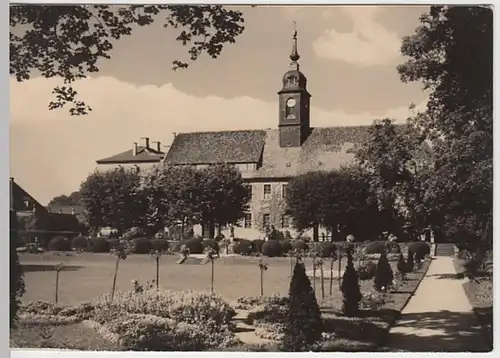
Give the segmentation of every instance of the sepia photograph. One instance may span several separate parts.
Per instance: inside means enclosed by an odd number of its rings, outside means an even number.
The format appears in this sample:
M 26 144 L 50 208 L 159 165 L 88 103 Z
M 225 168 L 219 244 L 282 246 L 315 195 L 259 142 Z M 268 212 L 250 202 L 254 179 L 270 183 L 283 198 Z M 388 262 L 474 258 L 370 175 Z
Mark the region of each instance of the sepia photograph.
M 493 5 L 399 5 L 75 4 L 13 4 L 9 5 L 10 112 L 9 121 L 9 341 L 11 350 L 103 351 L 318 352 L 493 352 Z

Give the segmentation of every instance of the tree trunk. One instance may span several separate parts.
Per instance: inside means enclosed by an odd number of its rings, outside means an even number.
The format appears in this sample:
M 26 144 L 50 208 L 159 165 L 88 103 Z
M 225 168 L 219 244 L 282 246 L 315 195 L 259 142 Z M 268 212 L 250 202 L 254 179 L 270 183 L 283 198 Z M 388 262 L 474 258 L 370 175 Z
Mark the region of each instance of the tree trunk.
M 180 236 L 181 240 L 184 240 L 184 234 L 185 222 L 185 218 L 183 217 L 181 221 L 181 231 Z
M 118 256 L 117 258 L 115 268 L 114 276 L 113 281 L 111 296 L 111 300 L 113 300 L 115 292 L 116 285 L 117 273 L 118 271 L 120 258 Z
M 212 258 L 211 263 L 211 292 L 213 295 L 214 291 L 214 261 Z
M 324 301 L 325 296 L 324 285 L 324 274 L 323 263 L 320 267 L 321 283 L 321 290 L 322 298 Z
M 333 258 L 331 258 L 330 265 L 330 280 L 329 291 L 329 295 L 332 296 L 333 277 L 333 270 L 334 262 Z
M 158 257 L 156 257 L 156 288 L 158 292 L 159 290 L 159 262 L 160 258 Z
M 340 250 L 339 249 L 338 266 L 338 281 L 339 289 L 341 286 L 341 268 L 342 254 Z
M 60 272 L 58 269 L 56 272 L 56 279 L 55 296 L 55 303 L 58 304 L 58 294 L 59 280 L 59 276 Z
M 259 270 L 261 271 L 260 274 L 260 293 L 262 297 L 263 295 L 263 278 L 264 274 L 263 276 L 264 271 L 263 269 Z
M 319 240 L 319 227 L 317 223 L 315 226 L 314 224 L 313 231 L 313 240 L 314 242 L 318 242 Z
M 316 267 L 314 259 L 313 258 L 313 263 L 312 261 L 313 267 L 313 289 L 315 296 L 316 294 Z
M 294 256 L 292 255 L 290 255 L 290 277 L 294 276 L 293 275 L 293 260 Z

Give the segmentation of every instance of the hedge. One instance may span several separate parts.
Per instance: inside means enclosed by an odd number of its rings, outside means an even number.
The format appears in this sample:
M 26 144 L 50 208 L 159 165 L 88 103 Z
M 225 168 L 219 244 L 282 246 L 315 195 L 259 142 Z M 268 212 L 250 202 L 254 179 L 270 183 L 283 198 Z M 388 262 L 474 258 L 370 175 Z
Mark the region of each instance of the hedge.
M 242 255 L 247 256 L 252 254 L 252 241 L 245 239 L 238 239 L 233 248 L 234 253 Z
M 87 247 L 87 240 L 85 237 L 81 236 L 75 236 L 71 241 L 71 249 L 76 250 L 85 250 Z
M 307 251 L 308 249 L 308 245 L 305 241 L 301 239 L 297 239 L 292 242 L 292 247 L 294 250 Z
M 388 241 L 376 241 L 368 243 L 364 248 L 363 251 L 364 254 L 382 254 L 383 252 L 390 253 L 400 253 L 400 248 L 398 244 L 394 242 Z
M 106 239 L 97 237 L 93 237 L 95 238 L 89 238 L 87 246 L 87 250 L 94 253 L 106 253 L 110 251 L 110 244 Z
M 48 245 L 48 249 L 51 251 L 70 251 L 71 249 L 71 243 L 69 239 L 65 237 L 60 236 L 56 236 L 49 241 Z
M 312 244 L 311 251 L 312 251 L 317 254 L 317 256 L 324 258 L 331 257 L 335 254 L 336 254 L 337 248 L 337 247 L 334 243 L 330 242 L 316 242 L 318 243 L 310 244 L 311 246 Z
M 291 242 L 287 239 L 286 239 L 279 241 L 279 242 L 281 246 L 281 255 L 285 255 L 288 253 L 292 250 L 292 246 Z
M 252 252 L 258 254 L 262 254 L 262 249 L 264 242 L 264 240 L 258 239 L 251 241 L 252 248 Z
M 275 240 L 267 240 L 262 246 L 262 253 L 264 256 L 271 257 L 277 257 L 281 256 L 281 247 L 282 247 L 279 241 Z

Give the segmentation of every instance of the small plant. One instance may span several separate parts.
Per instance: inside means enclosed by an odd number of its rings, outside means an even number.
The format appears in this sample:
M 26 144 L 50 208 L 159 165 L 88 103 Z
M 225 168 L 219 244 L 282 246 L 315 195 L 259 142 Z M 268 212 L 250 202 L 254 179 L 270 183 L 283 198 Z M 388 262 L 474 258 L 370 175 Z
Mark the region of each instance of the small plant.
M 310 280 L 307 276 L 305 267 L 303 262 L 297 262 L 295 265 L 293 275 L 290 283 L 288 304 L 284 330 L 283 340 L 280 348 L 284 351 L 298 352 L 310 350 L 322 337 L 323 325 L 320 310 L 314 293 L 312 289 Z
M 58 301 L 58 297 L 59 281 L 59 276 L 64 267 L 64 263 L 61 262 L 55 266 L 56 273 L 56 277 L 55 294 L 55 302 L 57 305 Z
M 409 246 L 407 253 L 407 272 L 411 273 L 412 272 L 414 271 L 414 255 L 411 248 Z
M 394 275 L 386 254 L 387 253 L 383 252 L 382 253 L 377 264 L 374 280 L 374 285 L 376 290 L 385 292 L 392 284 L 394 279 Z
M 362 298 L 359 284 L 359 280 L 358 275 L 354 267 L 353 259 L 351 250 L 348 250 L 347 255 L 347 265 L 343 277 L 341 287 L 341 291 L 343 295 L 343 312 L 345 316 L 353 317 L 357 315 L 359 310 L 359 304 Z
M 214 272 L 215 260 L 218 256 L 218 252 L 212 247 L 207 247 L 206 254 L 207 254 L 207 258 L 211 263 L 211 292 L 213 295 L 214 291 Z
M 261 258 L 259 258 L 258 263 L 258 264 L 260 271 L 260 293 L 262 297 L 264 295 L 263 284 L 263 280 L 264 272 L 268 269 L 268 265 L 267 264 L 263 262 Z
M 156 263 L 156 286 L 157 292 L 159 289 L 159 279 L 160 281 L 159 273 L 160 259 L 162 255 L 162 252 L 158 250 L 156 250 L 151 253 L 151 254 L 154 258 Z
M 401 276 L 402 280 L 406 279 L 405 278 L 405 275 L 407 271 L 408 266 L 406 262 L 402 253 L 400 253 L 399 256 L 397 266 L 397 268 Z
M 190 249 L 185 244 L 180 247 L 180 253 L 182 258 L 184 259 L 188 258 L 190 253 Z
M 127 251 L 124 246 L 124 245 L 121 241 L 120 243 L 115 249 L 111 250 L 111 253 L 115 255 L 116 259 L 115 269 L 112 287 L 111 296 L 111 302 L 114 298 L 114 297 L 116 286 L 117 272 L 118 274 L 119 264 L 120 260 L 125 260 L 127 257 Z

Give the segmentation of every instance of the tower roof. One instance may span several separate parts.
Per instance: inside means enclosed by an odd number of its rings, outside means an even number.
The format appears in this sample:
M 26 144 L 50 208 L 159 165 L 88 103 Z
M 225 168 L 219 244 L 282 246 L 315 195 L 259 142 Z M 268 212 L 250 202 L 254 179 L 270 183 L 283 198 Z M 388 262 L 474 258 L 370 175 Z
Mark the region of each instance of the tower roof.
M 306 90 L 307 79 L 304 75 L 299 69 L 299 65 L 298 60 L 300 59 L 300 55 L 298 54 L 297 37 L 296 23 L 294 21 L 294 28 L 292 42 L 292 49 L 291 53 L 289 57 L 291 61 L 290 65 L 290 69 L 284 74 L 282 82 L 283 82 L 283 87 L 280 93 L 289 91 Z

